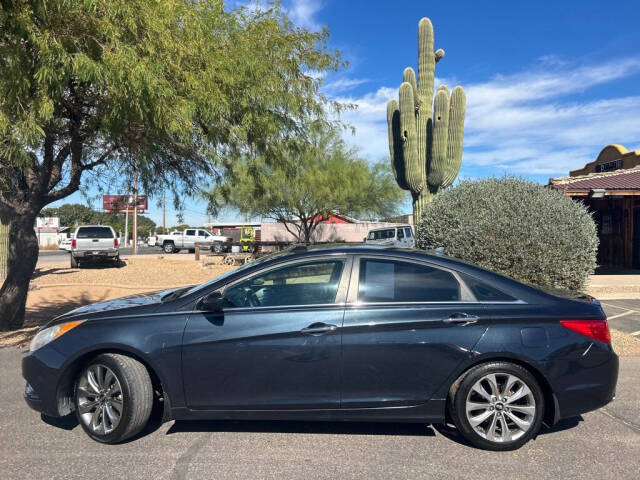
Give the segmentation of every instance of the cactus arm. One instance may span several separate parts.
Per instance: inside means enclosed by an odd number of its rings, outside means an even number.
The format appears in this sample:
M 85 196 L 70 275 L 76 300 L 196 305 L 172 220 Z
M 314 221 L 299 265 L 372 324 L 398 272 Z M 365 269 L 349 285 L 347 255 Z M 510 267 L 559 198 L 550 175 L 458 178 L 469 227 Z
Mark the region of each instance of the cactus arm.
M 403 72 L 403 82 L 411 83 L 413 90 L 414 99 L 416 110 L 419 106 L 419 101 L 417 88 L 415 72 L 411 67 L 407 67 Z
M 400 87 L 399 94 L 399 99 L 400 121 L 401 130 L 406 183 L 410 190 L 414 193 L 419 193 L 423 186 L 423 177 L 418 155 L 418 146 L 416 130 L 415 101 L 413 97 L 413 88 L 409 82 L 403 82 Z
M 443 180 L 447 164 L 447 148 L 449 121 L 449 116 L 450 96 L 447 88 L 443 89 L 439 89 L 436 95 L 434 104 L 433 121 L 433 134 L 431 162 L 428 166 L 428 184 L 432 187 L 440 187 Z
M 402 147 L 402 139 L 400 123 L 400 113 L 398 103 L 394 98 L 387 103 L 387 117 L 390 155 L 392 168 L 397 184 L 403 189 L 407 190 L 408 186 L 406 182 L 405 174 L 404 161 Z
M 457 176 L 460 168 L 462 156 L 464 121 L 466 109 L 466 98 L 465 93 L 462 87 L 457 86 L 452 90 L 448 130 L 447 153 L 447 164 L 441 187 L 445 188 L 451 185 Z

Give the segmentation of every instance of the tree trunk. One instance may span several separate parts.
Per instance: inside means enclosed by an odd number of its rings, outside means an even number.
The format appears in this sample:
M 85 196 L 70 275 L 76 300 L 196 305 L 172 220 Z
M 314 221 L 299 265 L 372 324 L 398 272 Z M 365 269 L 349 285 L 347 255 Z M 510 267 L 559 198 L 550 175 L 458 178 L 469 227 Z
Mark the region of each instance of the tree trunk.
M 6 276 L 0 292 L 0 331 L 17 329 L 23 327 L 26 301 L 30 281 L 34 271 L 38 257 L 38 243 L 34 228 L 36 214 L 28 214 L 22 215 L 12 214 L 10 220 L 8 247 L 8 254 Z

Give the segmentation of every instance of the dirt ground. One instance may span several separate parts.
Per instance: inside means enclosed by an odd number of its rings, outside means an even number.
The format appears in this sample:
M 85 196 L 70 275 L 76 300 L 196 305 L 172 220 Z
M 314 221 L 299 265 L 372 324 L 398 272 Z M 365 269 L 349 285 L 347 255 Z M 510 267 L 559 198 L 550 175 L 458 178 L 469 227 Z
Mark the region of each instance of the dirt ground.
M 17 331 L 0 334 L 0 346 L 13 345 L 26 346 L 39 327 L 54 317 L 78 307 L 88 304 L 148 291 L 177 286 L 203 283 L 235 267 L 213 264 L 204 265 L 195 261 L 179 261 L 162 258 L 139 257 L 122 261 L 119 267 L 97 265 L 76 269 L 70 269 L 67 263 L 47 265 L 37 268 L 32 281 L 32 286 L 27 299 L 27 309 L 24 328 Z M 640 340 L 628 334 L 612 329 L 611 331 L 613 348 L 620 356 L 640 356 Z

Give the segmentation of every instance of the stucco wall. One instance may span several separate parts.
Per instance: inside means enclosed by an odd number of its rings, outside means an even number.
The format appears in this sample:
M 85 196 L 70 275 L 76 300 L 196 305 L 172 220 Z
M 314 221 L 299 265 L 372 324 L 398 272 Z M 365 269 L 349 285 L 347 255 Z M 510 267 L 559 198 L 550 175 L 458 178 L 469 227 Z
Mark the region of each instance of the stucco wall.
M 313 233 L 312 238 L 312 242 L 333 242 L 340 243 L 345 242 L 349 243 L 358 242 L 362 242 L 369 230 L 379 228 L 397 225 L 396 223 L 372 222 L 362 222 L 364 223 L 342 224 L 320 224 Z M 261 225 L 261 241 L 278 241 L 291 242 L 296 241 L 296 238 L 288 232 L 283 224 L 272 222 L 263 222 Z

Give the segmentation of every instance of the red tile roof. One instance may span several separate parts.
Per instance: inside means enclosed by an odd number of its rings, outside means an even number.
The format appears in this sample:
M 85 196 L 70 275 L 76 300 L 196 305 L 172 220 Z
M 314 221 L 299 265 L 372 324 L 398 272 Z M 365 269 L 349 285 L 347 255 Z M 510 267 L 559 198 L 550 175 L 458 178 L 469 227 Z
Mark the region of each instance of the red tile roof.
M 636 190 L 640 191 L 640 168 L 635 168 L 604 173 L 592 174 L 574 177 L 566 177 L 550 179 L 550 186 L 557 190 L 570 191 L 588 191 L 592 189 L 619 190 Z

